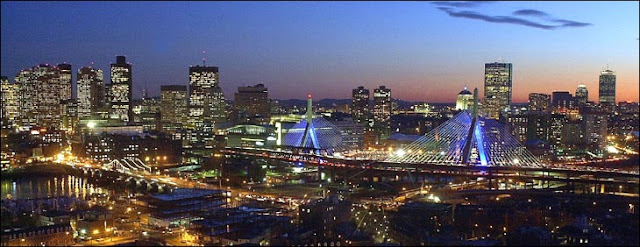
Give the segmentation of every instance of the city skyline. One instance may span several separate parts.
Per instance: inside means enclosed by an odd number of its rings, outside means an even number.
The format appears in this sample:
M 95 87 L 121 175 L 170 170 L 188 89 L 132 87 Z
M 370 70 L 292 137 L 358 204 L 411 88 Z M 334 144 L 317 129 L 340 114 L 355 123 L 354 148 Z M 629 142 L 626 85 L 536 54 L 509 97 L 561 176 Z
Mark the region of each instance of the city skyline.
M 617 73 L 616 101 L 638 101 L 638 54 L 637 22 L 624 22 L 637 17 L 637 3 L 566 3 L 496 2 L 492 3 L 426 2 L 395 5 L 388 3 L 273 3 L 148 3 L 144 8 L 134 3 L 123 3 L 129 11 L 120 18 L 109 16 L 116 3 L 38 3 L 3 3 L 1 8 L 7 10 L 2 19 L 2 74 L 13 82 L 18 71 L 44 63 L 71 63 L 74 70 L 91 65 L 106 72 L 115 55 L 125 55 L 133 65 L 133 95 L 138 99 L 145 88 L 154 96 L 160 95 L 160 85 L 188 85 L 188 65 L 202 64 L 202 50 L 206 51 L 207 65 L 220 67 L 220 86 L 226 95 L 232 96 L 237 87 L 263 83 L 270 88 L 270 96 L 277 99 L 304 98 L 307 92 L 299 93 L 303 87 L 317 98 L 350 98 L 351 90 L 361 85 L 371 89 L 383 84 L 391 89 L 395 98 L 411 101 L 454 102 L 461 87 L 478 88 L 483 98 L 483 64 L 500 61 L 513 64 L 513 103 L 526 103 L 529 93 L 550 93 L 554 91 L 573 91 L 582 83 L 592 92 L 598 92 L 598 75 L 607 67 Z M 48 20 L 68 28 L 55 33 L 50 25 L 36 25 L 24 18 Z M 379 17 L 385 11 L 407 11 L 407 16 L 394 15 L 386 22 Z M 138 22 L 139 18 L 159 21 L 165 24 L 148 28 Z M 463 40 L 479 31 L 488 32 L 475 40 Z M 598 17 L 599 11 L 616 11 L 616 16 Z M 239 21 L 241 11 L 249 11 L 255 15 Z M 356 13 L 350 17 L 340 16 L 341 10 Z M 598 93 L 591 93 L 588 100 L 598 102 Z M 288 21 L 297 15 L 301 21 L 295 25 Z M 203 33 L 185 26 L 203 26 Z M 332 34 L 333 39 L 322 41 L 324 36 Z M 179 15 L 180 11 L 196 13 L 189 15 Z M 455 29 L 461 34 L 451 34 L 448 29 Z M 76 41 L 67 37 L 87 37 Z M 537 41 L 522 44 L 521 39 Z M 490 10 L 495 16 L 481 14 Z M 437 27 L 421 23 L 439 23 Z M 542 24 L 551 21 L 562 25 Z M 499 18 L 509 13 L 514 17 Z M 469 29 L 474 24 L 483 28 Z M 165 12 L 175 7 L 179 11 Z M 136 34 L 145 38 L 135 40 Z M 163 30 L 174 35 L 165 36 Z M 198 23 L 211 23 L 210 27 Z
M 2 2 L 0 144 L 2 246 L 552 246 L 640 246 L 640 105 L 638 82 L 638 2 L 505 2 L 483 1 L 379 2 Z

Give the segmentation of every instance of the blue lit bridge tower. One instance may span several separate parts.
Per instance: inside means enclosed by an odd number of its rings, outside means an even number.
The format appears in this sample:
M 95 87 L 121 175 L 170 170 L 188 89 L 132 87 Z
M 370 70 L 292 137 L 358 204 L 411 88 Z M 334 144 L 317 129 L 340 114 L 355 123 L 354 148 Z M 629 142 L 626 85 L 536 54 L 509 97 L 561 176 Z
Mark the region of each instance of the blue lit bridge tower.
M 493 166 L 542 167 L 543 165 L 538 158 L 533 155 L 523 146 L 497 121 L 479 116 L 478 103 L 478 91 L 474 89 L 474 106 L 471 111 L 465 110 L 461 112 L 403 149 L 399 150 L 388 157 L 385 162 L 397 163 L 420 164 L 453 165 L 480 166 Z

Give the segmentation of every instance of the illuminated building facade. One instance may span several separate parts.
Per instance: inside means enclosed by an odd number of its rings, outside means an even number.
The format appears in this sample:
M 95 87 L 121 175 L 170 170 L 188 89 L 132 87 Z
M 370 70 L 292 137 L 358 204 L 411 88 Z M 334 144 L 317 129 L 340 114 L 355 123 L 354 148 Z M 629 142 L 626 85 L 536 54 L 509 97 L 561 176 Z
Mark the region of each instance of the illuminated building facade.
M 390 122 L 392 110 L 391 94 L 391 90 L 384 86 L 380 86 L 379 88 L 374 89 L 374 107 L 373 111 L 374 123 L 374 128 L 381 140 L 387 139 L 390 135 Z
M 187 85 L 162 85 L 161 88 L 161 114 L 163 125 L 163 129 L 170 131 L 175 129 L 180 128 L 187 122 L 188 117 L 187 94 Z
M 426 115 L 432 112 L 432 106 L 426 103 L 422 103 L 420 104 L 412 105 L 411 108 L 413 108 L 413 112 Z
M 207 143 L 213 141 L 214 123 L 226 122 L 226 105 L 224 96 L 219 85 L 219 76 L 218 67 L 208 66 L 191 66 L 189 69 L 189 108 L 188 127 L 191 131 L 189 141 L 194 144 L 198 145 L 213 146 Z
M 102 70 L 89 67 L 83 67 L 77 71 L 77 89 L 78 111 L 78 118 L 87 118 L 97 113 L 105 104 L 105 88 Z
M 264 148 L 272 148 L 276 146 L 277 137 L 277 133 L 276 128 L 268 125 L 258 125 L 243 124 L 224 129 L 225 134 L 226 144 L 227 147 L 241 147 Z
M 78 113 L 78 101 L 75 99 L 70 99 L 66 100 L 62 100 L 60 104 L 61 104 L 62 116 L 62 123 L 61 127 L 66 130 L 72 130 L 76 128 L 79 122 Z
M 182 157 L 181 141 L 174 141 L 169 136 L 163 135 L 154 135 L 120 134 L 111 134 L 103 132 L 99 134 L 87 136 L 85 141 L 82 147 L 78 149 L 77 155 L 85 157 L 97 161 L 108 162 L 112 160 L 126 158 L 137 158 L 145 161 L 146 164 L 155 163 L 170 163 L 179 162 Z
M 161 130 L 161 117 L 160 113 L 161 103 L 161 99 L 158 97 L 154 98 L 148 97 L 147 98 L 146 93 L 141 100 L 134 100 L 133 105 L 133 110 L 134 116 L 133 121 L 137 124 L 142 125 L 145 131 L 156 130 Z
M 502 112 L 510 108 L 512 101 L 512 63 L 499 63 L 485 63 L 485 85 L 484 89 L 485 95 L 483 107 L 484 107 L 484 111 L 488 118 L 498 119 L 501 113 Z
M 578 86 L 575 93 L 575 103 L 578 105 L 585 105 L 588 101 L 588 91 L 586 86 L 581 84 L 581 85 Z
M 18 85 L 9 81 L 8 77 L 2 76 L 0 80 L 1 90 L 1 112 L 2 126 L 9 125 L 13 123 L 18 120 L 19 114 L 19 106 L 18 89 Z
M 258 124 L 260 125 L 269 123 L 269 119 L 270 113 L 267 88 L 262 84 L 258 84 L 254 86 L 238 87 L 238 92 L 234 94 L 236 112 L 237 110 L 239 117 L 239 122 L 246 123 Z
M 529 111 L 534 112 L 550 112 L 551 110 L 550 105 L 551 107 L 551 95 L 539 93 L 530 93 L 529 96 Z
M 616 76 L 615 72 L 607 69 L 608 70 L 602 71 L 599 77 L 599 103 L 603 106 L 609 111 L 613 111 L 616 105 Z
M 369 122 L 371 118 L 371 114 L 369 106 L 370 97 L 370 93 L 368 89 L 364 88 L 362 85 L 357 88 L 352 90 L 352 101 L 351 114 L 354 121 L 355 122 L 364 126 L 369 126 Z
M 71 64 L 61 63 L 63 64 L 58 64 L 57 67 L 59 69 L 60 77 L 60 100 L 68 100 L 72 99 L 72 66 Z
M 564 142 L 563 134 L 565 125 L 568 121 L 567 116 L 563 114 L 552 114 L 550 118 L 549 127 L 548 137 L 547 139 L 552 146 L 552 150 L 558 148 L 562 146 Z
M 63 75 L 58 67 L 47 64 L 41 64 L 41 65 L 20 71 L 14 80 L 18 86 L 18 94 L 20 109 L 20 125 L 25 128 L 29 128 L 35 126 L 42 126 L 53 127 L 61 125 L 62 116 L 61 101 L 65 95 L 66 85 L 67 87 L 66 75 Z
M 473 95 L 469 90 L 468 92 L 467 87 L 466 87 L 458 94 L 456 102 L 456 110 L 463 110 L 470 109 L 473 105 Z
M 527 136 L 529 116 L 527 114 L 517 113 L 508 114 L 507 121 L 507 126 L 511 133 L 519 142 L 524 144 L 527 140 Z
M 133 121 L 132 96 L 132 65 L 126 62 L 126 56 L 117 56 L 115 64 L 111 64 L 110 66 L 111 83 L 108 90 L 110 107 L 109 114 L 111 119 L 117 119 L 127 123 Z
M 563 113 L 567 112 L 575 107 L 575 100 L 573 96 L 567 91 L 554 91 L 552 94 L 552 106 L 553 112 Z
M 342 142 L 344 143 L 341 145 L 348 149 L 354 150 L 362 147 L 364 142 L 364 131 L 361 125 L 356 123 L 348 118 L 346 118 L 341 121 L 335 120 L 329 121 L 340 131 L 342 135 Z
M 582 127 L 584 131 L 583 141 L 587 146 L 587 148 L 594 150 L 602 150 L 605 148 L 607 132 L 608 122 L 607 123 L 608 115 L 604 112 L 596 108 L 592 108 L 587 110 L 582 113 Z

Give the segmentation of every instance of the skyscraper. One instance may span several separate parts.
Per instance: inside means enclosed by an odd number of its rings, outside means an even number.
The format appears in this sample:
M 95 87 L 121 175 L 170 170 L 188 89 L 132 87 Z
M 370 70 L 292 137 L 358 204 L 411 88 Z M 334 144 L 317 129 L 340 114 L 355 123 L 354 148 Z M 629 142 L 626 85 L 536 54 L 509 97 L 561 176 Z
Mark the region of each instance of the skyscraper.
M 391 94 L 391 90 L 384 86 L 380 86 L 379 88 L 374 89 L 374 108 L 373 112 L 374 120 L 374 127 L 377 133 L 381 140 L 387 139 L 390 135 L 390 121 L 392 110 Z
M 213 142 L 214 123 L 225 122 L 226 118 L 225 106 L 226 106 L 224 96 L 219 85 L 219 76 L 218 67 L 208 66 L 191 66 L 189 69 L 189 107 L 188 128 L 191 130 L 189 139 L 192 144 L 212 146 L 205 143 Z
M 238 113 L 240 122 L 246 122 L 256 124 L 268 124 L 270 115 L 267 88 L 262 84 L 258 84 L 254 86 L 238 87 L 238 92 L 234 94 L 235 104 L 235 108 Z
M 110 65 L 111 85 L 110 83 L 108 89 L 110 108 L 109 114 L 111 119 L 118 119 L 128 123 L 129 122 L 133 121 L 132 100 L 133 100 L 132 89 L 132 65 L 126 62 L 126 56 L 117 56 L 116 63 Z
M 530 93 L 529 96 L 529 111 L 534 112 L 550 112 L 551 99 L 551 95 L 539 93 Z
M 468 91 L 466 85 L 463 90 L 458 94 L 456 102 L 456 110 L 465 110 L 471 108 L 473 105 L 473 94 L 469 91 Z
M 206 66 L 191 66 L 189 70 L 189 121 L 190 126 L 194 128 L 199 128 L 205 125 L 212 125 L 214 122 L 214 111 L 219 109 L 220 99 L 216 97 L 215 93 L 219 78 L 218 67 Z
M 575 93 L 575 100 L 577 105 L 584 105 L 587 103 L 588 99 L 588 91 L 586 86 L 581 84 L 581 85 L 578 86 Z
M 605 146 L 606 142 L 607 130 L 607 125 L 608 113 L 594 109 L 592 110 L 586 110 L 585 112 L 581 112 L 583 119 L 582 123 L 583 127 L 584 138 L 583 143 L 587 144 L 587 148 L 594 150 L 602 150 Z
M 485 113 L 489 118 L 498 119 L 500 115 L 500 113 L 510 108 L 512 101 L 512 63 L 500 63 L 497 62 L 493 63 L 485 63 L 485 92 L 484 105 L 483 105 Z
M 599 80 L 599 102 L 603 107 L 609 111 L 613 111 L 616 104 L 616 100 L 615 96 L 616 92 L 616 73 L 608 69 L 600 73 Z
M 66 75 L 62 77 L 60 68 L 46 64 L 41 64 L 39 66 L 20 71 L 16 76 L 15 81 L 18 86 L 18 90 L 20 110 L 20 125 L 26 128 L 37 126 L 54 127 L 60 127 L 62 123 L 62 110 L 61 106 L 62 98 L 66 93 L 63 89 L 67 84 Z
M 187 85 L 162 85 L 161 88 L 161 110 L 162 122 L 175 125 L 181 125 L 186 123 L 188 115 L 187 98 Z
M 59 69 L 60 73 L 60 100 L 68 100 L 72 99 L 72 66 L 71 64 L 61 63 L 63 64 L 58 64 L 57 67 Z
M 552 107 L 554 112 L 566 113 L 568 110 L 573 109 L 575 105 L 575 101 L 573 96 L 567 91 L 554 91 L 552 94 Z
M 86 118 L 91 116 L 96 113 L 99 109 L 103 108 L 105 104 L 105 87 L 103 77 L 103 71 L 99 69 L 95 69 L 90 67 L 83 67 L 77 71 L 77 90 L 78 112 L 78 118 Z
M 18 87 L 18 85 L 9 81 L 8 77 L 4 76 L 0 77 L 1 95 L 1 111 L 2 127 L 13 123 L 18 119 L 19 115 Z
M 143 98 L 138 100 L 133 100 L 133 122 L 137 125 L 142 125 L 144 131 L 157 130 L 161 130 L 161 97 L 150 97 L 143 91 Z
M 355 123 L 365 126 L 369 127 L 369 122 L 371 118 L 370 115 L 369 101 L 370 101 L 370 91 L 362 86 L 360 86 L 357 88 L 352 90 L 352 101 L 351 114 L 353 119 Z

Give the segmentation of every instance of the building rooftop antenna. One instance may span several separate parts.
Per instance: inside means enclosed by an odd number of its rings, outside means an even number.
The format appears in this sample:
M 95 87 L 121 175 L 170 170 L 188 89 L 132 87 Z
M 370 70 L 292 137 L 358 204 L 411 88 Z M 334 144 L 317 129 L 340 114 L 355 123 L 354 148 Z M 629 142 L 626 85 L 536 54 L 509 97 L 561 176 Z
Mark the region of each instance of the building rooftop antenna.
M 206 67 L 206 57 L 205 56 L 206 52 L 204 49 L 202 52 L 203 56 L 202 61 L 203 59 L 203 66 Z

